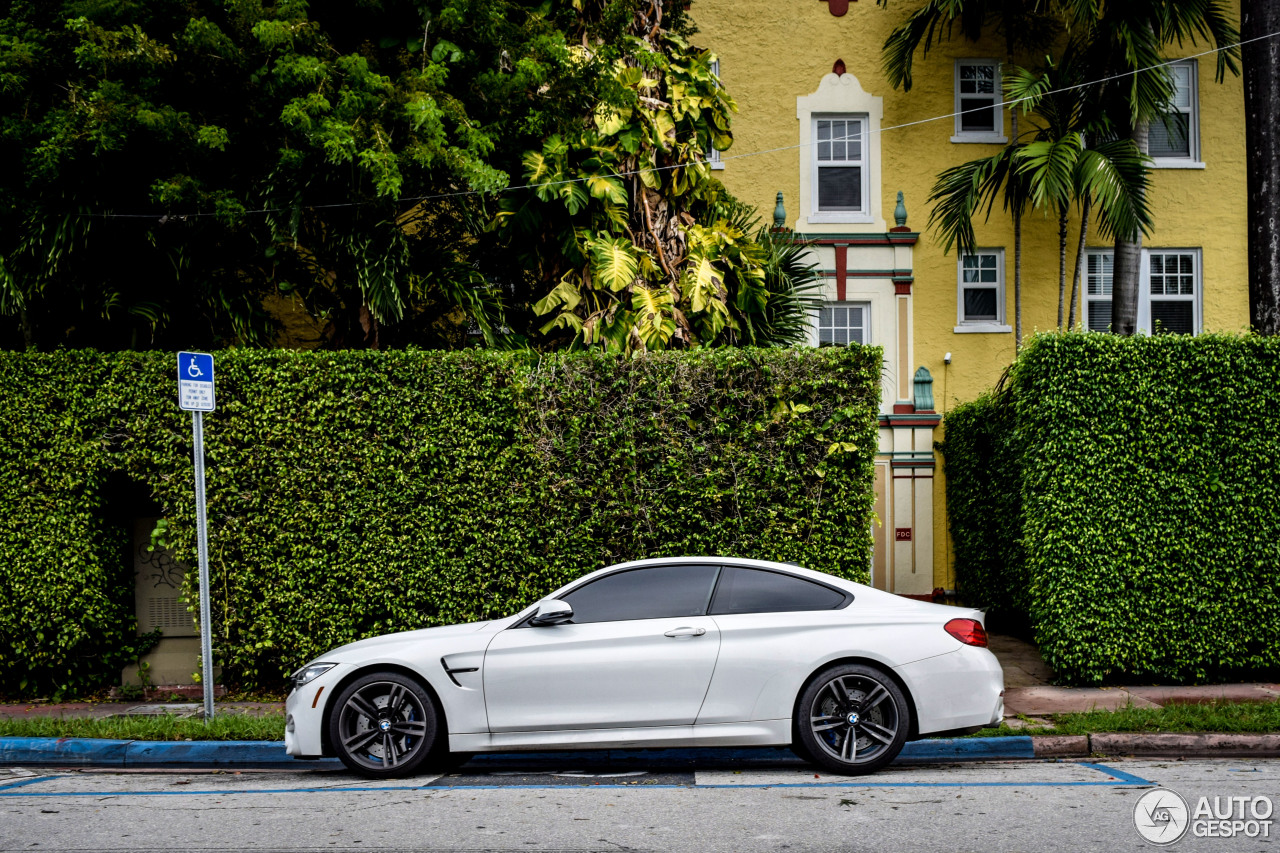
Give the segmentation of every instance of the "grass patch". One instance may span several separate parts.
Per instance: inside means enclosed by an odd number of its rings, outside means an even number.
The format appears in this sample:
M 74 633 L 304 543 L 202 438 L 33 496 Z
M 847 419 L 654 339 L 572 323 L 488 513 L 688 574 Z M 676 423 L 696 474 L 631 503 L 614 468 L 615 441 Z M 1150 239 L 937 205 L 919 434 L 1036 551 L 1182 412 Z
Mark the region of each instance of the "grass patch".
M 99 719 L 83 717 L 36 717 L 16 719 L 0 718 L 0 737 L 52 737 L 93 738 L 150 741 L 181 741 L 190 740 L 213 741 L 282 741 L 284 737 L 285 716 L 277 713 L 261 716 L 220 713 L 207 725 L 200 719 L 182 718 L 169 714 L 156 716 L 118 717 Z
M 972 737 L 984 737 L 1022 735 L 1077 735 L 1099 733 L 1213 732 L 1222 733 L 1280 733 L 1280 702 L 1241 703 L 1227 702 L 1214 702 L 1205 704 L 1174 704 L 1159 708 L 1139 708 L 1131 705 L 1114 711 L 1098 710 L 1048 715 L 1051 725 L 1013 728 L 1003 724 L 999 727 L 983 729 Z
M 969 737 L 1032 735 L 1075 735 L 1096 733 L 1205 732 L 1242 733 L 1280 733 L 1280 702 L 1254 703 L 1219 702 L 1200 705 L 1172 705 L 1161 708 L 1139 708 L 1131 706 L 1114 711 L 1099 710 L 1051 715 L 1049 726 L 1013 728 L 1006 725 L 985 729 Z M 204 740 L 209 741 L 249 740 L 254 741 L 283 741 L 285 716 L 274 712 L 263 716 L 221 713 L 208 725 L 199 719 L 181 718 L 168 714 L 158 716 L 97 719 L 82 717 L 64 717 L 0 718 L 0 737 L 66 737 L 158 741 Z

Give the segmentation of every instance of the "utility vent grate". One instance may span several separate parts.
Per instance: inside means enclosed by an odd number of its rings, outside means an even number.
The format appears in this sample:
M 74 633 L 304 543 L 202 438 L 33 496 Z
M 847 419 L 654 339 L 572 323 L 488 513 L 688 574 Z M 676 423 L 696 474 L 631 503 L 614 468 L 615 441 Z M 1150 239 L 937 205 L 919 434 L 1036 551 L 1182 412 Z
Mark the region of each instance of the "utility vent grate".
M 145 624 L 139 627 L 144 633 L 157 628 L 163 629 L 171 635 L 182 633 L 195 634 L 192 616 L 187 610 L 183 601 L 177 596 L 151 597 L 146 603 Z

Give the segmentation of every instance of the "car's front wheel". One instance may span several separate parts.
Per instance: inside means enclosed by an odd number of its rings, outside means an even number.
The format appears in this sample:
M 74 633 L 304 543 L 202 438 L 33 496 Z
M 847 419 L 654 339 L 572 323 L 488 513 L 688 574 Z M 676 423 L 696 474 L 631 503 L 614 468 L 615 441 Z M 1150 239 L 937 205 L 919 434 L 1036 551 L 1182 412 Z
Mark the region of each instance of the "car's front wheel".
M 824 671 L 807 686 L 797 704 L 795 727 L 804 753 L 818 764 L 835 773 L 846 775 L 860 775 L 874 772 L 892 761 L 903 748 L 910 726 L 910 708 L 904 695 L 895 681 L 879 669 L 859 664 L 833 666 Z
M 371 779 L 411 775 L 418 771 L 433 752 L 441 728 L 438 712 L 430 695 L 418 682 L 398 672 L 378 672 L 366 675 L 349 684 L 338 696 L 329 719 L 330 742 L 341 761 L 352 770 Z

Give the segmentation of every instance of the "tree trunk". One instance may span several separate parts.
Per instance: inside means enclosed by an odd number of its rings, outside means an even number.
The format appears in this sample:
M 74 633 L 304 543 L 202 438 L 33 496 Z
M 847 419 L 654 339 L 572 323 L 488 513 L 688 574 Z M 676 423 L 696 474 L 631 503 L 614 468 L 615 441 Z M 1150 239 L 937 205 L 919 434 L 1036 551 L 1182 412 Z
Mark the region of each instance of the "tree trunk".
M 1083 200 L 1079 240 L 1071 291 L 1068 325 L 1068 329 L 1073 329 L 1076 325 L 1076 313 L 1079 300 L 1079 290 L 1085 253 L 1089 219 L 1091 210 L 1091 197 L 1086 193 Z M 1087 323 L 1087 318 L 1083 318 Z
M 1021 210 L 1015 207 L 1014 216 L 1014 290 L 1015 312 L 1015 352 L 1020 351 L 1022 344 L 1021 274 L 1022 244 Z M 1017 104 L 1011 111 L 1011 128 L 1010 145 L 1017 145 L 1019 131 L 1018 124 Z
M 1132 241 L 1117 237 L 1114 251 L 1111 328 L 1112 333 L 1123 335 L 1132 335 L 1136 332 L 1140 281 L 1139 283 L 1142 237 L 1140 230 Z M 1148 122 L 1139 122 L 1133 129 L 1131 137 L 1143 155 L 1148 154 Z
M 1066 285 L 1066 267 L 1068 232 L 1068 218 L 1069 208 L 1064 204 L 1060 209 L 1059 218 L 1059 283 L 1057 323 L 1058 329 L 1062 331 L 1064 318 L 1064 308 Z
M 1274 0 L 1242 0 L 1241 37 L 1246 43 L 1242 49 L 1244 87 L 1248 209 L 1248 252 L 1250 315 L 1251 325 L 1258 334 L 1280 335 L 1280 92 L 1275 81 L 1280 80 L 1280 40 L 1262 37 L 1280 31 L 1280 5 Z
M 29 314 L 24 306 L 19 309 L 19 321 L 24 343 L 25 350 L 32 351 L 36 350 L 35 330 Z

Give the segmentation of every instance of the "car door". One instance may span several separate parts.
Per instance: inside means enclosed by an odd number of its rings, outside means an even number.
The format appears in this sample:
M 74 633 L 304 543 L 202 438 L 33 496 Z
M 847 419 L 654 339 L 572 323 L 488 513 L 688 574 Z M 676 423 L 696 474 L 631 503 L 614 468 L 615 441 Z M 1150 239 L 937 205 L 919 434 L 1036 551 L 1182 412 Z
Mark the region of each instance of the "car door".
M 719 566 L 712 565 L 676 564 L 636 568 L 605 575 L 562 596 L 575 610 L 571 623 L 538 627 L 521 624 L 498 633 L 487 648 L 483 668 L 483 680 L 490 731 L 503 732 L 688 725 L 694 724 L 714 671 L 720 638 L 718 627 L 706 614 Z
M 713 679 L 696 723 L 702 725 L 789 717 L 799 681 L 807 675 L 811 661 L 829 641 L 832 625 L 843 633 L 853 628 L 839 611 L 851 601 L 851 595 L 832 586 L 779 571 L 726 565 L 722 570 L 709 613 L 721 631 L 721 647 Z

